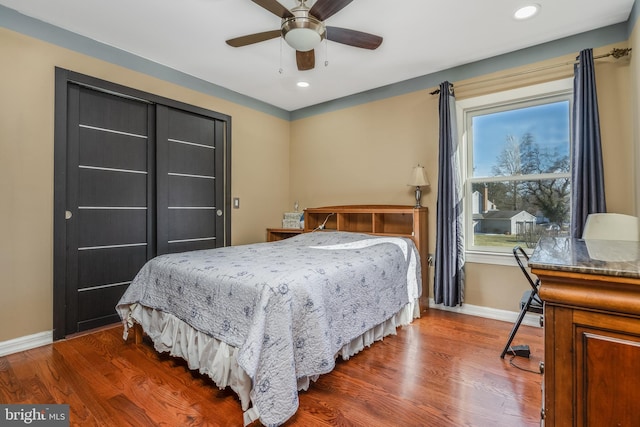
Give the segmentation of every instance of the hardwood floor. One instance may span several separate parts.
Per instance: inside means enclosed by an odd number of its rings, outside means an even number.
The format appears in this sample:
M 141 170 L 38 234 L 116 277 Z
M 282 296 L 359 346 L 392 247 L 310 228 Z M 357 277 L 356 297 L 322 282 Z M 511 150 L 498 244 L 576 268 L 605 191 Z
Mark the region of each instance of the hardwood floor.
M 510 364 L 509 355 L 503 360 L 499 356 L 513 324 L 432 309 L 411 325 L 345 361 L 339 361 L 334 371 L 321 377 L 305 392 L 300 392 L 300 407 L 286 426 L 539 426 L 542 375 L 518 369 Z M 219 389 L 206 377 L 190 371 L 182 361 L 156 352 L 148 341 L 139 346 L 123 342 L 120 325 L 0 358 L 0 403 L 69 403 L 71 425 L 92 426 L 242 426 L 242 413 L 238 400 L 231 391 Z M 513 344 L 530 344 L 532 359 L 516 358 L 512 361 L 525 369 L 536 371 L 543 356 L 542 328 L 522 326 Z

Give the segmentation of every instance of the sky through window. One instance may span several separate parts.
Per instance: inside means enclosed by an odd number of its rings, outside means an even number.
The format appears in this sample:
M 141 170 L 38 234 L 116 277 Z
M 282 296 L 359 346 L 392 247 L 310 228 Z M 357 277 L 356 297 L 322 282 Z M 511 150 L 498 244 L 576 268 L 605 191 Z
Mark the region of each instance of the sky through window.
M 541 150 L 547 150 L 551 152 L 558 150 L 557 155 L 560 157 L 569 155 L 569 101 L 563 101 L 474 116 L 472 125 L 473 133 L 473 177 L 489 177 L 495 175 L 492 171 L 499 155 L 506 147 L 509 135 L 513 137 L 518 144 L 526 133 L 530 133 Z

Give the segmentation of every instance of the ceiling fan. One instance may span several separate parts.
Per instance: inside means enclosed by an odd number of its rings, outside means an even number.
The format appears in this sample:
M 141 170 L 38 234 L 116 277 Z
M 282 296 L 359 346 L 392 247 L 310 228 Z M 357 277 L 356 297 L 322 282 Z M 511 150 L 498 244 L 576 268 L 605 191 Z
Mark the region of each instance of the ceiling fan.
M 277 0 L 251 0 L 255 3 L 282 19 L 280 29 L 257 33 L 226 40 L 227 44 L 233 47 L 241 47 L 279 37 L 283 37 L 286 42 L 296 50 L 296 61 L 298 69 L 302 71 L 313 69 L 315 65 L 315 57 L 314 48 L 324 39 L 351 46 L 374 50 L 382 43 L 382 37 L 360 31 L 324 25 L 324 21 L 347 6 L 352 0 L 317 0 L 310 9 L 306 4 L 307 0 L 298 0 L 298 5 L 290 10 L 281 5 Z

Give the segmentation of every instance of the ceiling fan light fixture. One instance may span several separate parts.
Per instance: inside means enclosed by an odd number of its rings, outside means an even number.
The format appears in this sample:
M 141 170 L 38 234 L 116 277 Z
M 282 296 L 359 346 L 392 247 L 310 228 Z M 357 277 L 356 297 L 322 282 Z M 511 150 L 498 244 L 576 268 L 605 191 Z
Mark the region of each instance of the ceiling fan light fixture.
M 326 27 L 324 21 L 348 5 L 354 0 L 296 0 L 297 6 L 289 10 L 281 4 L 281 0 L 251 0 L 256 4 L 280 18 L 280 28 L 228 39 L 226 43 L 232 47 L 241 47 L 277 38 L 285 42 L 295 50 L 295 57 L 297 69 L 303 71 L 314 69 L 316 54 L 314 50 L 325 40 L 357 48 L 373 50 L 378 48 L 383 41 L 382 37 L 364 32 L 338 27 Z M 307 6 L 307 1 L 314 3 L 312 7 Z M 330 28 L 330 33 L 327 38 L 327 28 Z M 329 65 L 325 59 L 325 66 Z
M 282 35 L 289 46 L 298 51 L 306 52 L 315 48 L 325 37 L 326 31 L 323 23 L 311 17 L 295 17 L 283 20 L 282 28 Z

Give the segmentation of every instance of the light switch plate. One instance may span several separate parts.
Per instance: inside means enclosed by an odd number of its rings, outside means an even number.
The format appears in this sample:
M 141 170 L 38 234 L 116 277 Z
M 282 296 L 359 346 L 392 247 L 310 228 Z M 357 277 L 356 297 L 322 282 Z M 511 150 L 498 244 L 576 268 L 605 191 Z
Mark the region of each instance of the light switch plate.
M 240 205 L 240 200 L 237 196 L 236 198 L 233 198 L 233 208 L 238 209 L 239 209 Z

